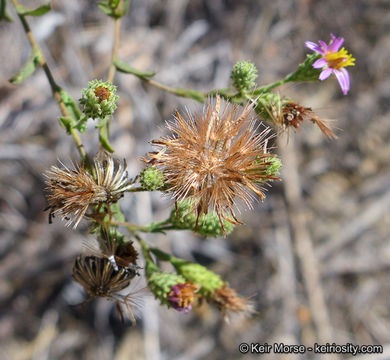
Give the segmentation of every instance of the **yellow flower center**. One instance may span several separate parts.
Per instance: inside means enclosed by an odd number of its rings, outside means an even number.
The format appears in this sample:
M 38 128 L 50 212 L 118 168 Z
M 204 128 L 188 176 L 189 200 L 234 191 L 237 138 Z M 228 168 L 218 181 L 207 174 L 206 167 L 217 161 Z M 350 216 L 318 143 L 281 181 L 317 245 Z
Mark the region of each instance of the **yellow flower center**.
M 330 68 L 339 70 L 344 67 L 349 66 L 354 66 L 355 64 L 355 58 L 353 58 L 351 54 L 348 54 L 347 49 L 343 48 L 337 52 L 330 52 L 328 51 L 325 56 L 325 58 Z

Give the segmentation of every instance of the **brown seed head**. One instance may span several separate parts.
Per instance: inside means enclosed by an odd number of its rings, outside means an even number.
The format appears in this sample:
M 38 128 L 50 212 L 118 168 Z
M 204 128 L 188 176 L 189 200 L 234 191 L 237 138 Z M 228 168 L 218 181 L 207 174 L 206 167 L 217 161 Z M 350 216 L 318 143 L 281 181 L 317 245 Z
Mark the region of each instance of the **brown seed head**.
M 100 86 L 96 88 L 94 92 L 95 96 L 99 99 L 99 103 L 100 103 L 105 100 L 107 100 L 110 96 L 111 95 L 110 90 L 104 87 Z
M 223 228 L 222 218 L 235 224 L 239 223 L 234 214 L 235 201 L 240 198 L 250 208 L 254 192 L 263 201 L 264 195 L 261 186 L 266 181 L 274 177 L 267 175 L 266 170 L 267 163 L 261 160 L 272 156 L 266 152 L 264 143 L 269 128 L 258 134 L 254 126 L 254 112 L 252 106 L 241 107 L 227 103 L 221 108 L 221 101 L 218 96 L 215 103 L 209 102 L 202 113 L 182 115 L 176 112 L 175 121 L 166 125 L 173 135 L 152 142 L 161 148 L 160 152 L 149 153 L 146 161 L 158 167 L 163 171 L 168 187 L 168 191 L 176 202 L 186 199 L 191 199 L 198 218 L 203 214 L 207 214 L 210 208 L 217 212 Z M 225 215 L 231 214 L 235 222 Z

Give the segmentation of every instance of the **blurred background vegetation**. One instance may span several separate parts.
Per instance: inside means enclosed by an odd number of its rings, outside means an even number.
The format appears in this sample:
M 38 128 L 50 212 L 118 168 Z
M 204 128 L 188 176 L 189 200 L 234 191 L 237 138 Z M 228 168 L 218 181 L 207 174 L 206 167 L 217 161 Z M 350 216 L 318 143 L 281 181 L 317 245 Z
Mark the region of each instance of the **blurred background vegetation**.
M 286 86 L 279 91 L 306 106 L 310 106 L 324 118 L 334 119 L 338 140 L 326 141 L 319 129 L 310 124 L 277 140 L 277 150 L 284 164 L 281 180 L 268 189 L 266 200 L 240 216 L 247 224 L 237 228 L 228 238 L 206 239 L 189 232 L 150 235 L 147 239 L 181 257 L 202 263 L 221 275 L 244 296 L 252 298 L 258 313 L 250 318 L 232 317 L 227 324 L 218 312 L 206 305 L 188 315 L 161 307 L 151 298 L 146 298 L 143 315 L 135 327 L 120 322 L 111 303 L 102 300 L 78 306 L 84 300 L 82 289 L 70 279 L 73 259 L 82 249 L 82 240 L 89 235 L 85 224 L 76 231 L 68 229 L 58 218 L 49 226 L 42 173 L 59 159 L 66 161 L 79 158 L 73 141 L 58 124 L 59 110 L 41 68 L 21 85 L 10 85 L 7 80 L 17 72 L 27 59 L 31 49 L 12 6 L 7 6 L 15 22 L 0 24 L 0 359 L 191 359 L 252 359 L 260 355 L 239 355 L 238 346 L 241 342 L 280 342 L 309 345 L 328 342 L 384 345 L 385 352 L 390 353 L 390 220 L 390 75 L 390 3 L 386 0 L 297 0 L 293 1 L 275 0 L 212 0 L 132 0 L 130 13 L 122 19 L 119 59 L 143 70 L 156 70 L 156 80 L 174 87 L 187 87 L 202 91 L 229 86 L 230 70 L 237 60 L 252 60 L 258 68 L 260 85 L 274 81 L 294 70 L 308 51 L 304 46 L 305 41 L 329 40 L 331 33 L 345 38 L 345 46 L 356 58 L 356 66 L 349 69 L 352 81 L 350 94 L 344 97 L 335 78 L 322 83 Z M 28 19 L 57 82 L 77 99 L 89 80 L 106 78 L 111 56 L 113 21 L 98 9 L 95 1 L 52 1 L 52 11 L 42 17 Z M 150 87 L 130 75 L 117 74 L 115 79 L 120 97 L 119 106 L 112 124 L 111 142 L 119 158 L 126 158 L 131 176 L 143 169 L 139 158 L 152 149 L 148 141 L 162 135 L 164 123 L 176 108 L 199 108 L 199 104 Z M 144 224 L 167 217 L 173 204 L 158 193 L 126 195 L 120 202 L 128 220 Z M 90 124 L 82 140 L 92 156 L 99 148 L 94 124 Z M 313 359 L 312 353 L 285 358 Z M 43 4 L 36 1 L 23 1 L 24 5 L 33 7 Z M 264 359 L 277 359 L 281 356 L 270 353 Z

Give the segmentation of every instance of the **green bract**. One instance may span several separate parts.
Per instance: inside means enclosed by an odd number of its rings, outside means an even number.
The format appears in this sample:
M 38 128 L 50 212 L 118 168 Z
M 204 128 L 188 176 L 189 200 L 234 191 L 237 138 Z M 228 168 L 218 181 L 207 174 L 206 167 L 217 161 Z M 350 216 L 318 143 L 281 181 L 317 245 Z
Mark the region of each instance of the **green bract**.
M 174 208 L 170 216 L 170 220 L 173 226 L 178 229 L 186 229 L 190 230 L 195 231 L 196 221 L 197 214 L 193 211 L 191 201 L 188 200 L 177 203 L 177 214 Z M 196 232 L 206 237 L 211 237 L 224 236 L 221 224 L 217 214 L 213 212 L 213 213 L 204 214 L 200 216 L 198 222 L 198 226 Z M 224 219 L 223 221 L 226 235 L 230 234 L 234 230 L 234 225 Z
M 190 281 L 196 284 L 200 285 L 199 295 L 209 296 L 219 289 L 225 284 L 219 275 L 209 270 L 205 267 L 201 265 L 195 263 L 184 261 L 184 260 L 172 257 L 171 260 L 172 265 L 176 268 L 177 272 L 184 277 L 186 281 Z

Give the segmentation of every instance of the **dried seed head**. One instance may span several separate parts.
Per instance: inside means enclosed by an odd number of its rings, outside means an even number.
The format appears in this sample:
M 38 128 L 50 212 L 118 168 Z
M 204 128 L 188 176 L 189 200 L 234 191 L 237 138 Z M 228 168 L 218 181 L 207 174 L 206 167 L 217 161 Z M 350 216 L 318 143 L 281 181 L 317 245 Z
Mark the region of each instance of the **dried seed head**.
M 224 232 L 222 218 L 234 224 L 239 223 L 234 214 L 234 209 L 237 199 L 241 199 L 250 208 L 254 192 L 263 201 L 264 195 L 260 183 L 277 177 L 268 176 L 266 170 L 267 162 L 259 163 L 258 159 L 273 157 L 265 151 L 264 141 L 269 131 L 269 128 L 258 134 L 254 126 L 254 114 L 252 106 L 243 107 L 226 103 L 221 110 L 221 101 L 218 96 L 215 103 L 209 102 L 203 113 L 182 115 L 176 113 L 175 122 L 168 123 L 167 127 L 174 135 L 152 142 L 161 148 L 160 152 L 149 153 L 146 161 L 159 168 L 163 171 L 166 181 L 168 191 L 176 202 L 186 199 L 193 200 L 193 210 L 197 213 L 197 218 L 211 209 L 215 211 L 219 218 Z M 226 216 L 230 214 L 234 220 Z
M 110 261 L 106 258 L 101 258 L 93 256 L 78 256 L 74 263 L 72 276 L 74 280 L 83 286 L 85 290 L 91 298 L 102 297 L 115 303 L 121 320 L 124 311 L 129 318 L 135 323 L 135 318 L 139 309 L 142 305 L 142 300 L 146 287 L 140 287 L 138 281 L 128 294 L 124 295 L 118 293 L 129 286 L 135 276 L 135 273 L 125 268 L 120 268 L 116 270 Z
M 62 164 L 62 168 L 53 165 L 50 170 L 46 172 L 47 196 L 50 211 L 49 220 L 53 216 L 58 215 L 67 220 L 67 226 L 71 225 L 74 221 L 74 228 L 76 228 L 81 219 L 85 214 L 89 206 L 95 204 L 116 202 L 131 185 L 132 181 L 128 179 L 125 169 L 126 165 L 114 160 L 109 154 L 105 153 L 98 155 L 94 160 L 94 171 L 96 176 L 94 177 L 82 166 L 76 164 L 72 170 Z
M 72 275 L 73 279 L 82 285 L 90 297 L 103 297 L 110 298 L 112 294 L 120 291 L 129 286 L 130 282 L 135 275 L 135 274 L 127 271 L 127 269 L 121 268 L 120 270 L 116 271 L 111 263 L 108 259 L 91 256 L 78 256 L 75 261 L 73 268 L 73 273 Z

